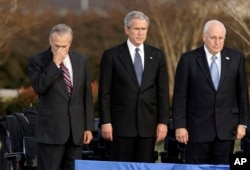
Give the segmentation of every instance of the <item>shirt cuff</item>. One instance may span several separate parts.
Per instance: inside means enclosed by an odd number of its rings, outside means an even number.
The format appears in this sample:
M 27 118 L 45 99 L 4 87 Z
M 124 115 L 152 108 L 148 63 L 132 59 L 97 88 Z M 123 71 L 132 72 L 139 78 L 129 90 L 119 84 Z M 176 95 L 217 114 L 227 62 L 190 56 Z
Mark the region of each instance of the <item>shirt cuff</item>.
M 246 128 L 247 128 L 247 125 L 245 125 L 239 124 L 242 126 Z

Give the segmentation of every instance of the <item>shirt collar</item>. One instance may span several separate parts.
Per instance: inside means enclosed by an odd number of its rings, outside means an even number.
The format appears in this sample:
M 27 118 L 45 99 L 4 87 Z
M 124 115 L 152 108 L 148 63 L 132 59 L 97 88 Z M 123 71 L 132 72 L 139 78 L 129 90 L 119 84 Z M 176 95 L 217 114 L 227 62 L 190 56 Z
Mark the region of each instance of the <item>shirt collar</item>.
M 204 48 L 207 59 L 210 60 L 212 56 L 217 56 L 219 60 L 221 57 L 221 53 L 220 52 L 214 55 L 211 54 L 205 45 L 204 44 Z
M 69 54 L 67 54 L 67 55 L 63 61 L 63 63 L 67 65 L 67 63 L 71 62 L 70 61 Z
M 144 46 L 143 42 L 139 47 L 134 46 L 128 38 L 127 43 L 128 47 L 131 51 L 135 51 L 136 48 L 139 48 L 141 53 L 142 51 L 143 53 Z

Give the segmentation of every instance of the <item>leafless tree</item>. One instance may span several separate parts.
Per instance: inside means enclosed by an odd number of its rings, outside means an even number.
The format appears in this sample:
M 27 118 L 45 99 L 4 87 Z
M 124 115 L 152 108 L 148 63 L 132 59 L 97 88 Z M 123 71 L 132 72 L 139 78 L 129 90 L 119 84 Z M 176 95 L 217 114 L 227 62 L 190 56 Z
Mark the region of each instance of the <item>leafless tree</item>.
M 2 65 L 7 61 L 10 56 L 10 52 L 12 51 L 9 49 L 14 47 L 10 47 L 10 43 L 17 34 L 25 31 L 37 22 L 36 21 L 35 19 L 36 15 L 32 9 L 34 2 L 31 0 L 24 0 L 20 1 L 16 0 L 1 0 L 0 3 L 0 34 L 0 56 L 1 54 L 0 61 L 0 65 Z
M 111 3 L 120 11 L 127 12 L 130 10 L 142 10 L 149 16 L 151 21 L 148 38 L 150 42 L 162 49 L 166 55 L 166 60 L 168 69 L 169 79 L 170 97 L 172 97 L 173 91 L 175 70 L 181 54 L 186 51 L 193 49 L 201 45 L 202 37 L 202 32 L 203 26 L 207 19 L 211 19 L 218 11 L 217 0 L 204 1 L 196 0 L 143 0 L 143 4 L 141 0 L 120 0 L 119 2 L 115 1 Z
M 247 26 L 247 20 L 249 24 L 250 16 L 249 10 L 250 8 L 250 1 L 242 0 L 220 0 L 222 1 L 217 1 L 219 2 L 219 6 L 223 11 L 234 19 L 237 23 L 238 24 L 233 24 L 232 23 L 231 28 L 247 45 L 249 50 L 245 51 L 246 55 L 250 55 L 250 29 L 248 24 Z
M 162 45 L 158 45 L 165 51 L 168 69 L 169 78 L 170 96 L 172 96 L 173 91 L 175 70 L 181 54 L 186 51 L 191 50 L 201 45 L 202 35 L 202 31 L 204 23 L 208 20 L 210 15 L 216 12 L 216 4 L 211 2 L 195 0 L 189 1 L 182 1 L 178 3 L 175 1 L 158 1 L 159 3 L 154 2 L 156 1 L 147 0 L 146 5 L 150 13 L 150 17 L 151 17 L 155 25 L 154 29 L 154 33 L 158 34 L 158 42 Z M 206 6 L 206 9 L 201 7 Z

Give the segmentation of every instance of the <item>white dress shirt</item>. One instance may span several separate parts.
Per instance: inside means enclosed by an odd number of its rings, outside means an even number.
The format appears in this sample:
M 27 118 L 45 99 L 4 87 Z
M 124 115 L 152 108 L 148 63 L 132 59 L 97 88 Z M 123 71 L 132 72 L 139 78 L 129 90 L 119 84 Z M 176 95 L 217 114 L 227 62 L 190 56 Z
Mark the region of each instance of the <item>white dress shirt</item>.
M 204 44 L 204 48 L 208 64 L 209 68 L 210 68 L 212 60 L 212 57 L 215 56 L 217 57 L 215 61 L 218 67 L 219 71 L 219 78 L 221 74 L 221 53 L 220 52 L 214 55 L 211 54 L 208 50 Z
M 136 47 L 131 43 L 129 39 L 128 38 L 127 43 L 129 50 L 132 60 L 133 64 L 134 63 L 135 53 L 135 49 L 138 48 L 139 48 L 139 51 L 141 58 L 143 70 L 144 68 L 144 45 L 142 44 L 138 47 Z

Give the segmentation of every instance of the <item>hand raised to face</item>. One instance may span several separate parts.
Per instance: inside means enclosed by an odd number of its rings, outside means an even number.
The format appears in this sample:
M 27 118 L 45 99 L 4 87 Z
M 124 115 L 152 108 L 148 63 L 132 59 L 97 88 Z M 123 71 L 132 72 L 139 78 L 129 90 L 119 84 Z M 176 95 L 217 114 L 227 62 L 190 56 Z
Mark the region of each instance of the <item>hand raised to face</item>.
M 51 50 L 53 54 L 53 61 L 59 66 L 61 62 L 65 59 L 68 53 L 69 49 L 71 45 L 71 42 L 72 38 L 70 34 L 67 34 L 59 35 L 56 33 L 55 33 L 51 36 L 50 40 Z
M 66 58 L 68 51 L 66 49 L 62 48 L 55 48 L 57 49 L 52 49 L 53 57 L 53 61 L 58 65 L 60 65 L 61 61 L 62 63 L 65 58 Z

